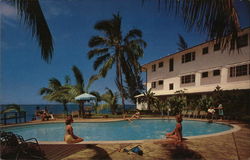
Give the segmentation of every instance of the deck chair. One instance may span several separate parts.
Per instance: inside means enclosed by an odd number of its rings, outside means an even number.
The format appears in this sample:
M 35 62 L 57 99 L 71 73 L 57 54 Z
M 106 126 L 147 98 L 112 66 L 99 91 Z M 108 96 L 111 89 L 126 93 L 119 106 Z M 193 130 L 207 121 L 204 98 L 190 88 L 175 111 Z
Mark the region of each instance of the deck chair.
M 193 110 L 189 110 L 187 113 L 187 117 L 190 118 L 191 118 L 192 115 L 193 117 Z
M 17 159 L 15 160 L 22 159 L 46 159 L 45 155 L 41 149 L 36 138 L 32 138 L 25 140 L 24 140 L 22 136 L 9 132 L 0 131 L 0 144 L 1 158 L 6 159 Z
M 198 110 L 194 110 L 193 114 L 193 118 L 198 118 L 199 111 Z

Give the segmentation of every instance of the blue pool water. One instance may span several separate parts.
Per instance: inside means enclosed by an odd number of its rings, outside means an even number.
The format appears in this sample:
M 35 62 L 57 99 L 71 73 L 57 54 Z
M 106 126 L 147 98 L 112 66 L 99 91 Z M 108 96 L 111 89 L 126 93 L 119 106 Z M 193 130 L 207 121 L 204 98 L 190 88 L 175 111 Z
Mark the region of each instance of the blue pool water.
M 79 136 L 84 138 L 86 142 L 87 141 L 104 141 L 127 140 L 132 140 L 155 139 L 162 139 L 165 137 L 165 133 L 173 130 L 176 124 L 175 120 L 162 120 L 135 120 L 132 122 L 124 121 L 114 122 L 92 123 L 73 123 L 74 133 Z M 25 139 L 33 137 L 37 138 L 40 141 L 63 141 L 64 134 L 65 130 L 65 123 L 52 123 L 50 124 L 28 125 L 16 127 L 12 127 L 1 129 L 7 131 L 11 131 L 17 134 L 22 135 Z M 196 121 L 191 121 L 187 120 L 183 122 L 183 137 L 202 135 L 216 133 L 228 130 L 232 128 L 231 126 L 221 124 Z

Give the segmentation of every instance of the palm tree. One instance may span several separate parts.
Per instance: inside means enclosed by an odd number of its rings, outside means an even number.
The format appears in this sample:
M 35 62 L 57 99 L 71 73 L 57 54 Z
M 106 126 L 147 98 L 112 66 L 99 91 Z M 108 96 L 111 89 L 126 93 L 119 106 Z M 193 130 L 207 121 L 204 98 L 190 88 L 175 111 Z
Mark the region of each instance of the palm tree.
M 72 71 L 73 71 L 76 82 L 76 84 L 71 86 L 70 93 L 72 97 L 75 97 L 84 93 L 89 93 L 88 89 L 89 89 L 92 83 L 100 77 L 97 75 L 95 75 L 91 76 L 88 82 L 87 86 L 85 86 L 83 75 L 79 69 L 78 67 L 74 66 L 72 67 Z M 79 103 L 79 111 L 81 116 L 83 116 L 85 112 L 84 109 L 84 105 L 83 103 Z M 74 99 L 73 102 L 75 102 Z M 91 95 L 91 92 L 90 93 Z
M 44 16 L 38 0 L 3 0 L 12 5 L 17 9 L 18 13 L 24 22 L 30 27 L 32 34 L 32 36 L 36 38 L 41 49 L 41 53 L 42 59 L 49 63 L 52 58 L 53 50 L 53 39 L 50 31 L 48 25 Z
M 41 88 L 39 92 L 41 94 L 39 95 L 44 95 L 43 97 L 45 100 L 58 102 L 63 104 L 64 108 L 64 113 L 68 114 L 68 112 L 67 103 L 71 102 L 73 97 L 69 94 L 70 89 L 70 85 L 66 83 L 64 84 L 66 85 L 62 85 L 60 81 L 59 80 L 55 78 L 51 78 L 49 81 L 49 84 L 47 88 L 45 87 Z
M 116 113 L 116 109 L 118 108 L 118 103 L 117 105 L 119 95 L 117 94 L 119 93 L 113 93 L 111 89 L 107 88 L 106 89 L 106 93 L 101 96 L 101 99 L 107 103 L 108 104 L 105 104 L 101 107 L 105 108 L 109 108 L 111 109 L 111 113 L 114 114 Z
M 184 50 L 188 48 L 188 46 L 184 38 L 179 34 L 178 33 L 179 41 L 177 44 L 179 48 L 177 49 L 180 51 Z
M 90 94 L 95 96 L 96 97 L 94 107 L 93 105 L 96 115 L 97 113 L 97 109 L 99 106 L 99 102 L 102 101 L 100 93 L 96 91 L 91 91 Z
M 105 77 L 108 71 L 115 65 L 116 73 L 116 78 L 115 82 L 122 98 L 123 109 L 125 112 L 125 102 L 126 92 L 124 86 L 124 81 L 123 74 L 128 72 L 127 68 L 128 69 L 133 71 L 132 73 L 140 72 L 140 66 L 138 62 L 139 57 L 143 56 L 143 49 L 147 44 L 141 39 L 142 35 L 141 31 L 137 29 L 130 30 L 123 39 L 121 28 L 121 18 L 119 14 L 115 14 L 117 15 L 113 15 L 113 19 L 109 20 L 104 20 L 99 22 L 95 24 L 95 29 L 103 32 L 105 36 L 93 36 L 89 41 L 89 47 L 93 49 L 88 52 L 88 58 L 90 59 L 96 56 L 97 57 L 94 63 L 93 68 L 96 70 L 100 68 L 99 73 L 102 77 Z M 129 75 L 125 74 L 126 79 L 129 79 Z
M 151 90 L 153 89 L 151 88 L 147 91 L 143 92 L 143 96 L 141 100 L 140 101 L 144 103 L 147 103 L 148 109 L 149 110 L 151 110 L 151 105 L 153 105 L 157 100 L 156 96 L 155 98 L 155 92 L 154 94 Z

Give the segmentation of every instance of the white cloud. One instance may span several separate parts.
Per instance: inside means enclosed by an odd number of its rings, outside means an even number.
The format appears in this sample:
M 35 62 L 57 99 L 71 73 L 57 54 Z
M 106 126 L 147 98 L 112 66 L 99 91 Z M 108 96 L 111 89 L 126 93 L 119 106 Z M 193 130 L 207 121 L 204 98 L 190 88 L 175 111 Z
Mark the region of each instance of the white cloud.
M 8 18 L 14 20 L 18 19 L 17 18 L 17 11 L 14 7 L 7 4 L 1 1 L 0 2 L 0 16 L 3 16 L 8 19 Z

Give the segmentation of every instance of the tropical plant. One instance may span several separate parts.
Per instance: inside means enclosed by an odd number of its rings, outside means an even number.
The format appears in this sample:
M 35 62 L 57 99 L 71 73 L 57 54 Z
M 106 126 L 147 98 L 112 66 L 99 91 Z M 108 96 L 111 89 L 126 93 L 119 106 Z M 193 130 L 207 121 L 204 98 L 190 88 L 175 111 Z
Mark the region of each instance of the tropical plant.
M 49 79 L 49 83 L 47 88 L 45 87 L 41 88 L 39 92 L 41 94 L 39 95 L 44 95 L 43 97 L 45 100 L 57 102 L 62 103 L 64 107 L 64 111 L 67 115 L 68 113 L 67 103 L 71 102 L 73 98 L 70 94 L 70 89 L 71 87 L 66 82 L 63 86 L 61 83 L 58 79 L 54 78 L 50 78 L 52 79 Z
M 102 109 L 107 108 L 109 108 L 110 109 L 112 114 L 115 114 L 118 107 L 118 102 L 119 94 L 117 93 L 113 93 L 111 89 L 107 88 L 106 87 L 106 91 L 101 97 L 101 99 L 107 103 L 103 105 L 102 104 Z
M 168 106 L 170 107 L 172 115 L 176 115 L 181 113 L 183 108 L 186 107 L 187 101 L 185 96 L 181 95 L 176 95 L 169 97 L 167 100 Z
M 151 110 L 151 106 L 152 108 L 157 98 L 155 96 L 155 92 L 154 94 L 151 90 L 153 89 L 151 88 L 147 91 L 143 92 L 143 95 L 141 99 L 140 98 L 140 102 L 145 103 L 147 103 L 148 109 L 149 110 Z
M 179 52 L 180 51 L 184 50 L 188 48 L 188 45 L 183 37 L 183 35 L 182 37 L 179 33 L 178 36 L 179 40 L 177 44 L 178 48 Z
M 89 89 L 92 83 L 100 77 L 98 75 L 94 75 L 90 77 L 88 82 L 87 85 L 85 85 L 84 80 L 83 74 L 81 72 L 78 67 L 74 66 L 72 67 L 72 71 L 73 71 L 76 82 L 76 84 L 71 86 L 70 93 L 71 96 L 74 97 L 75 97 L 84 93 L 90 93 L 91 95 L 91 92 L 89 92 Z M 83 101 L 79 103 L 79 112 L 81 113 L 79 113 L 82 117 L 85 113 L 84 108 L 84 103 Z M 73 98 L 72 102 L 76 102 Z
M 168 108 L 168 101 L 157 98 L 156 98 L 153 105 L 154 109 L 158 110 L 161 114 L 163 117 L 163 112 L 167 110 Z
M 213 98 L 210 96 L 203 95 L 200 99 L 198 99 L 197 103 L 199 111 L 200 110 L 207 111 L 209 107 L 212 107 L 214 102 Z
M 49 63 L 52 58 L 53 50 L 53 39 L 50 31 L 48 25 L 44 16 L 38 0 L 3 0 L 8 3 L 9 3 L 14 6 L 17 10 L 21 18 L 24 22 L 26 24 L 30 27 L 32 34 L 32 36 L 36 38 L 41 49 L 41 55 L 43 59 L 44 60 Z
M 139 57 L 143 57 L 143 48 L 146 47 L 146 43 L 142 39 L 142 33 L 140 30 L 136 29 L 131 30 L 126 34 L 124 38 L 123 37 L 121 29 L 121 18 L 119 14 L 115 14 L 117 15 L 113 15 L 113 19 L 109 20 L 104 20 L 99 22 L 95 24 L 94 28 L 99 31 L 102 31 L 104 34 L 104 36 L 94 36 L 90 39 L 88 44 L 90 48 L 95 48 L 88 52 L 88 58 L 90 59 L 96 56 L 97 57 L 92 67 L 96 70 L 100 68 L 99 73 L 102 77 L 105 77 L 108 71 L 115 65 L 116 74 L 116 78 L 115 82 L 122 98 L 122 102 L 124 111 L 125 111 L 125 105 L 126 91 L 124 87 L 124 79 L 123 74 L 125 74 L 125 78 L 128 85 L 128 88 L 132 87 L 131 81 L 139 83 L 138 78 L 138 73 L 140 73 L 140 66 L 138 61 Z

